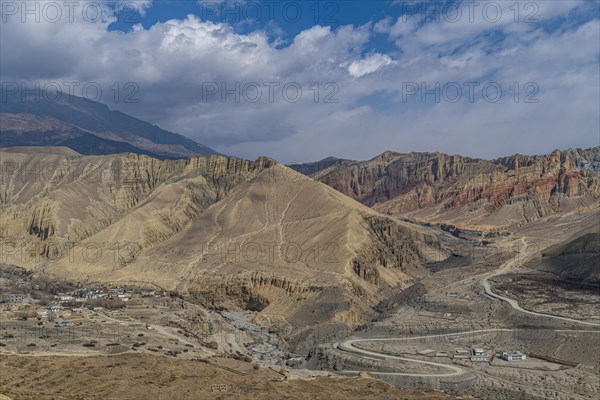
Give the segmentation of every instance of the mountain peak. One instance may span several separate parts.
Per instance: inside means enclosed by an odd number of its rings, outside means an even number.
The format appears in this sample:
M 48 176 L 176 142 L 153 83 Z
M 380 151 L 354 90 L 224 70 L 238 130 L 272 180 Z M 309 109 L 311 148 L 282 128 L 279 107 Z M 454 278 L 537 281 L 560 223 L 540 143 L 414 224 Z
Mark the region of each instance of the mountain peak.
M 128 152 L 147 155 L 163 159 L 187 158 L 198 154 L 203 155 L 219 154 L 216 151 L 179 134 L 167 131 L 147 122 L 119 111 L 113 111 L 105 104 L 88 100 L 82 97 L 62 95 L 56 100 L 23 98 L 18 94 L 10 95 L 3 93 L 5 99 L 0 117 L 2 122 L 0 147 L 29 146 L 64 146 L 85 155 L 98 155 Z

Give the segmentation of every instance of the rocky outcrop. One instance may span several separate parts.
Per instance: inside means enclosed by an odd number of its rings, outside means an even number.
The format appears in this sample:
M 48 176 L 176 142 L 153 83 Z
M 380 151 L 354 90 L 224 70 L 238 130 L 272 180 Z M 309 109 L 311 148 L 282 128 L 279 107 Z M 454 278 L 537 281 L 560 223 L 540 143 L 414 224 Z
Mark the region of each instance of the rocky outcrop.
M 362 247 L 353 261 L 353 271 L 360 277 L 371 284 L 379 286 L 381 282 L 378 268 L 390 268 L 405 269 L 409 265 L 415 267 L 421 265 L 416 243 L 412 239 L 401 230 L 401 227 L 390 219 L 381 217 L 369 217 L 365 220 L 372 235 L 373 239 L 371 243 Z
M 320 177 L 320 181 L 369 206 L 383 202 L 404 193 L 422 183 L 429 184 L 452 179 L 465 171 L 473 160 L 459 156 L 450 156 L 443 154 L 419 153 L 402 154 L 390 152 L 386 152 L 366 162 L 357 162 L 351 165 L 336 169 Z
M 600 198 L 600 147 L 588 149 L 572 149 L 562 152 L 557 150 L 547 155 L 535 156 L 515 155 L 490 161 L 437 153 L 417 153 L 403 154 L 387 152 L 369 161 L 354 163 L 315 173 L 315 177 L 324 183 L 357 200 L 382 212 L 396 216 L 409 217 L 422 222 L 451 224 L 464 229 L 484 230 L 502 226 L 502 220 L 509 226 L 529 222 L 550 214 L 575 208 L 588 206 Z
M 187 286 L 191 298 L 208 308 L 217 309 L 261 311 L 265 308 L 281 294 L 299 299 L 309 297 L 320 292 L 322 288 L 317 285 L 311 285 L 304 281 L 262 272 L 252 272 L 254 273 L 235 276 L 209 276 L 189 282 Z
M 129 221 L 121 223 L 130 231 L 139 230 L 134 234 L 123 235 L 117 232 L 110 239 L 114 242 L 122 242 L 120 255 L 123 263 L 133 259 L 143 249 L 168 239 L 210 206 L 224 197 L 237 185 L 248 180 L 275 164 L 274 160 L 264 157 L 251 161 L 220 156 L 196 157 L 186 160 L 160 160 L 145 156 L 130 154 L 101 157 L 85 157 L 58 149 L 54 151 L 18 148 L 2 150 L 2 164 L 0 172 L 0 217 L 2 221 L 0 237 L 16 239 L 29 246 L 40 255 L 64 254 L 72 246 L 94 236 L 109 226 L 116 226 L 131 215 L 140 226 L 134 229 Z
M 299 345 L 316 330 L 357 327 L 372 318 L 372 308 L 393 288 L 403 288 L 413 283 L 414 273 L 426 260 L 422 248 L 436 243 L 436 238 L 429 230 L 379 214 L 325 185 L 289 169 L 266 157 L 250 161 L 219 156 L 195 157 L 188 160 L 160 160 L 138 155 L 85 157 L 61 150 L 38 152 L 33 149 L 14 149 L 2 152 L 2 158 L 16 167 L 10 172 L 2 170 L 0 188 L 6 195 L 0 209 L 3 223 L 10 220 L 1 238 L 15 244 L 16 249 L 4 253 L 9 259 L 3 261 L 57 276 L 88 281 L 150 284 L 175 292 L 201 305 L 215 309 L 256 311 L 281 319 L 294 328 L 309 327 L 308 331 L 293 330 L 289 338 Z M 38 257 L 21 258 L 18 249 L 21 244 L 34 244 L 26 249 Z M 45 179 L 26 173 L 37 164 L 43 166 Z

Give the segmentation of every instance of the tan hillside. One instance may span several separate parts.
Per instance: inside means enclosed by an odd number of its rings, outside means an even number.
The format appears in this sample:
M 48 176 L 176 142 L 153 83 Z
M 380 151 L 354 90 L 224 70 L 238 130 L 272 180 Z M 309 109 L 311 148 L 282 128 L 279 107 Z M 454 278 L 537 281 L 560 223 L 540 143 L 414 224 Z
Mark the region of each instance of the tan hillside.
M 2 153 L 24 171 L 36 162 L 56 165 L 48 182 L 19 182 L 15 175 L 3 174 L 3 221 L 7 221 L 3 240 L 24 244 L 31 257 L 24 258 L 11 247 L 6 261 L 70 279 L 126 283 L 154 284 L 166 289 L 175 290 L 206 306 L 231 309 L 251 309 L 284 319 L 292 328 L 326 322 L 354 326 L 361 324 L 372 306 L 382 299 L 385 290 L 398 285 L 405 287 L 425 271 L 421 267 L 438 244 L 430 230 L 384 216 L 324 185 L 265 158 L 253 162 L 216 156 L 195 158 L 185 161 L 161 161 L 143 156 L 129 155 L 84 157 L 34 153 Z M 67 162 L 77 165 L 68 170 L 62 165 Z M 33 257 L 37 251 L 46 257 Z M 103 179 L 91 179 L 96 174 Z
M 596 284 L 600 283 L 600 227 L 597 225 L 590 228 L 586 228 L 578 232 L 570 239 L 545 249 L 539 256 L 531 260 L 528 264 L 529 267 L 549 273 L 560 278 L 578 282 L 594 283 Z M 596 214 L 595 222 L 600 223 L 599 214 Z
M 32 147 L 0 152 L 2 168 L 0 178 L 0 216 L 2 220 L 2 237 L 18 241 L 19 245 L 10 247 L 5 252 L 5 261 L 31 267 L 42 261 L 35 254 L 41 254 L 56 259 L 67 255 L 74 245 L 110 227 L 104 235 L 106 242 L 115 242 L 111 238 L 118 237 L 118 242 L 128 242 L 128 248 L 138 250 L 168 238 L 182 228 L 189 219 L 198 215 L 211 204 L 223 197 L 238 183 L 247 179 L 274 162 L 264 157 L 254 162 L 215 156 L 194 158 L 187 160 L 159 160 L 144 156 L 125 154 L 106 156 L 78 156 L 63 148 L 41 151 Z M 120 222 L 124 216 L 129 216 L 126 224 Z
M 83 399 L 148 399 L 209 400 L 227 399 L 233 400 L 253 398 L 258 399 L 334 400 L 349 399 L 406 400 L 435 400 L 460 398 L 429 389 L 399 389 L 383 382 L 368 378 L 323 376 L 312 379 L 283 379 L 279 373 L 269 368 L 253 369 L 251 364 L 229 359 L 214 359 L 207 363 L 173 358 L 138 354 L 107 357 L 27 357 L 7 356 L 0 358 L 0 367 L 4 373 L 0 377 L 0 384 L 5 392 L 14 398 L 31 400 L 52 399 L 78 400 Z M 0 400 L 11 399 L 0 394 Z M 217 385 L 223 390 L 214 390 Z

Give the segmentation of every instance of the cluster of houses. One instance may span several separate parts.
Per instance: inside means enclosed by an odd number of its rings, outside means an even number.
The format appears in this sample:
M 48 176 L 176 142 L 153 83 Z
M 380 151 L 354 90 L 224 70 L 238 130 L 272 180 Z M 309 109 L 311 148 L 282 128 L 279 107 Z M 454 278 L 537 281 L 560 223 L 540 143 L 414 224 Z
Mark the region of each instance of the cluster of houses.
M 25 302 L 25 300 L 29 297 L 24 294 L 16 294 L 12 294 L 0 295 L 0 303 L 18 303 Z
M 158 291 L 141 291 L 141 292 L 123 288 L 115 288 L 102 287 L 98 288 L 79 290 L 72 293 L 72 295 L 59 294 L 60 300 L 65 302 L 72 301 L 80 301 L 102 299 L 118 299 L 124 302 L 127 302 L 134 297 L 138 296 L 145 297 L 168 297 L 168 293 L 164 290 Z
M 100 288 L 74 291 L 72 294 L 59 293 L 56 297 L 60 302 L 84 302 L 88 300 L 107 299 L 118 299 L 126 303 L 131 298 L 133 293 L 122 288 L 112 288 L 102 287 Z
M 55 296 L 55 301 L 59 303 L 71 303 L 75 302 L 82 303 L 89 300 L 106 299 L 118 299 L 123 302 L 127 302 L 133 297 L 141 296 L 142 297 L 153 297 L 160 298 L 169 297 L 169 295 L 165 290 L 155 291 L 135 291 L 123 288 L 115 288 L 101 287 L 97 288 L 78 289 L 70 293 L 60 293 Z M 31 303 L 36 301 L 26 294 L 18 293 L 12 293 L 10 294 L 0 294 L 0 303 Z
M 40 318 L 47 318 L 53 316 L 59 315 L 59 314 L 63 315 L 74 316 L 74 315 L 79 316 L 83 315 L 84 309 L 80 307 L 78 308 L 66 308 L 59 305 L 52 305 L 40 311 L 38 311 L 37 316 Z M 90 308 L 92 307 L 87 307 Z
M 480 347 L 473 347 L 470 349 L 462 348 L 458 348 L 452 353 L 444 351 L 437 351 L 430 349 L 426 349 L 417 351 L 418 356 L 419 355 L 430 357 L 443 357 L 457 359 L 469 360 L 473 362 L 490 362 L 493 352 L 484 349 Z M 501 359 L 508 361 L 522 361 L 526 359 L 526 355 L 517 351 L 504 351 L 504 352 L 499 353 Z

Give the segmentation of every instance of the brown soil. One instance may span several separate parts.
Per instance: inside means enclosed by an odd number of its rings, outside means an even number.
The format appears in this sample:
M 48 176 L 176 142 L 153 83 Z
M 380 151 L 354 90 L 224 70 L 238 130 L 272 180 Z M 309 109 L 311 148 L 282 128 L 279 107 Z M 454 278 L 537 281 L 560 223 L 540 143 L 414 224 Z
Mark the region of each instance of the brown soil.
M 313 379 L 283 379 L 282 375 L 269 369 L 254 370 L 252 365 L 228 359 L 212 359 L 209 364 L 203 362 L 137 354 L 107 357 L 37 357 L 9 356 L 0 358 L 0 391 L 14 400 L 29 399 L 41 400 L 48 399 L 176 399 L 180 400 L 203 399 L 395 399 L 452 399 L 449 395 L 428 389 L 418 390 L 403 390 L 369 378 L 356 378 L 320 377 Z

